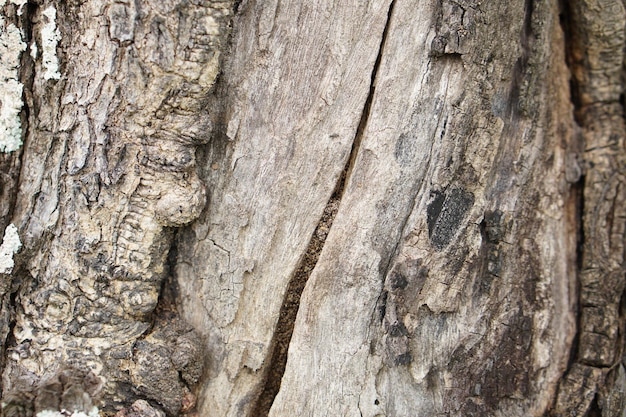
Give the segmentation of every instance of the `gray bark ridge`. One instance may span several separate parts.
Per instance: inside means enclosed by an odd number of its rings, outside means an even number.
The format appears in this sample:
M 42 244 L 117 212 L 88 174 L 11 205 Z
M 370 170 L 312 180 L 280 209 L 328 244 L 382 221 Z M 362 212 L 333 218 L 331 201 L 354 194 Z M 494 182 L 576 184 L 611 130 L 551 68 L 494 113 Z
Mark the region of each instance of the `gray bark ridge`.
M 21 284 L 17 296 L 16 316 L 3 379 L 4 395 L 36 390 L 68 368 L 90 371 L 104 382 L 100 395 L 110 410 L 142 397 L 160 405 L 170 415 L 178 415 L 184 399 L 192 394 L 206 356 L 194 331 L 165 306 L 155 313 L 162 284 L 168 272 L 166 261 L 175 229 L 195 220 L 205 207 L 207 189 L 196 173 L 195 148 L 210 139 L 211 121 L 204 105 L 219 72 L 221 53 L 227 43 L 234 4 L 230 1 L 191 2 L 168 1 L 92 2 L 45 2 L 27 7 L 32 26 L 33 71 L 27 134 L 19 194 L 13 218 L 25 243 L 20 271 L 14 279 Z M 36 412 L 47 405 L 35 400 Z

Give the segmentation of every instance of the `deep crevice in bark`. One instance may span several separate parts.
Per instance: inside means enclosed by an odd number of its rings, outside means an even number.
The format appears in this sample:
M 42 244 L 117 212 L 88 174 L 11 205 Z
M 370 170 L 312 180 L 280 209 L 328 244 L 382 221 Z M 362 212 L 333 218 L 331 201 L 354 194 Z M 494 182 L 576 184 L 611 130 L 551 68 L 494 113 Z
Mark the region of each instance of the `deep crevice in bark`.
M 341 177 L 338 186 L 342 193 L 345 185 L 345 181 L 350 178 L 361 143 L 363 134 L 367 124 L 375 91 L 376 80 L 381 61 L 393 11 L 395 0 L 391 0 L 384 29 L 382 34 L 381 41 L 376 59 L 372 70 L 368 95 L 362 112 L 361 117 L 353 143 L 350 156 L 347 164 Z
M 570 358 L 557 390 L 551 415 L 562 415 L 565 409 L 576 410 L 579 414 L 587 416 L 599 416 L 604 414 L 602 397 L 611 386 L 605 380 L 610 364 L 606 361 L 614 361 L 612 368 L 622 361 L 623 328 L 624 318 L 620 312 L 617 321 L 620 325 L 617 337 L 607 345 L 616 353 L 612 360 L 605 342 L 599 346 L 584 337 L 584 333 L 595 332 L 595 327 L 590 327 L 589 322 L 611 322 L 612 299 L 617 295 L 611 291 L 622 291 L 623 285 L 611 278 L 609 259 L 599 259 L 594 247 L 594 235 L 605 229 L 612 230 L 613 210 L 606 214 L 608 227 L 599 226 L 595 217 L 601 214 L 602 202 L 597 201 L 598 195 L 594 182 L 599 178 L 612 177 L 615 173 L 601 163 L 596 167 L 596 158 L 603 163 L 605 157 L 614 161 L 620 158 L 616 149 L 612 155 L 596 155 L 586 142 L 594 144 L 596 140 L 600 143 L 604 134 L 603 124 L 608 123 L 612 112 L 610 107 L 614 102 L 610 94 L 605 97 L 591 93 L 591 86 L 602 76 L 611 77 L 610 71 L 603 67 L 594 69 L 593 51 L 608 46 L 593 23 L 599 16 L 594 14 L 581 18 L 588 6 L 560 0 L 560 24 L 563 31 L 567 65 L 571 72 L 570 87 L 570 99 L 574 112 L 574 123 L 583 131 L 582 145 L 579 151 L 587 170 L 570 189 L 576 200 L 577 241 L 576 256 L 578 298 L 576 332 L 570 351 Z M 620 126 L 613 126 L 613 135 L 619 135 Z M 607 114 L 607 120 L 596 120 L 597 116 Z M 587 243 L 585 234 L 585 228 L 591 232 Z M 623 93 L 618 98 L 623 111 Z M 611 139 L 619 144 L 619 136 Z M 589 391 L 583 396 L 579 395 L 584 390 Z M 582 377 L 580 368 L 586 369 Z M 610 252 L 602 255 L 610 258 Z M 593 399 L 588 398 L 590 393 L 594 395 Z M 606 286 L 601 292 L 599 286 Z M 616 22 L 606 22 L 610 26 Z M 598 355 L 589 355 L 594 351 Z M 623 52 L 615 49 L 615 53 Z M 608 72 L 600 75 L 603 70 Z
M 586 415 L 586 417 L 602 417 L 602 412 L 599 406 L 598 401 L 598 394 L 596 394 L 593 399 L 591 403 L 588 411 Z
M 349 157 L 310 241 L 305 253 L 288 285 L 272 340 L 271 357 L 266 373 L 261 392 L 250 415 L 256 417 L 267 417 L 280 388 L 287 361 L 288 348 L 291 340 L 302 293 L 309 278 L 316 265 L 337 212 L 347 184 L 351 175 L 359 151 L 362 138 L 369 117 L 375 89 L 375 84 L 389 28 L 395 0 L 391 0 L 377 56 L 372 70 L 368 95 L 364 105 Z
M 574 217 L 576 233 L 576 295 L 580 298 L 581 290 L 580 276 L 583 266 L 584 228 L 583 218 L 584 208 L 584 190 L 585 178 L 583 173 L 578 182 L 571 185 L 570 192 L 572 196 L 575 213 Z M 577 354 L 579 349 L 580 339 L 581 320 L 582 316 L 581 311 L 580 300 L 579 298 L 576 310 L 576 330 L 569 351 L 569 358 L 565 369 L 562 375 L 548 412 L 544 414 L 551 417 L 558 408 L 559 396 L 564 387 L 565 379 L 577 362 Z M 571 74 L 574 68 L 573 55 L 573 35 L 571 11 L 569 3 L 564 0 L 559 0 L 559 24 L 563 34 L 563 45 L 565 52 L 565 63 Z M 574 77 L 570 76 L 569 83 L 570 102 L 573 108 L 573 123 L 580 128 L 579 111 L 581 106 L 578 94 L 578 86 Z
M 559 23 L 564 36 L 564 44 L 566 64 L 571 73 L 574 69 L 574 64 L 575 66 L 573 55 L 574 55 L 573 46 L 574 41 L 573 36 L 573 24 L 571 15 L 572 13 L 569 2 L 565 0 L 560 0 L 559 3 L 560 12 L 559 17 Z M 579 114 L 578 114 L 581 108 L 581 103 L 577 81 L 574 77 L 570 76 L 570 86 L 569 90 L 570 94 L 570 100 L 574 108 L 574 115 L 576 123 L 580 126 Z
M 171 242 L 165 262 L 164 268 L 166 274 L 159 291 L 159 296 L 157 304 L 153 313 L 153 322 L 156 321 L 157 317 L 164 311 L 176 310 L 176 301 L 177 295 L 176 280 L 174 279 L 173 272 L 174 271 L 178 254 L 178 228 L 173 233 Z
M 583 255 L 584 233 L 583 221 L 584 205 L 584 188 L 585 178 L 583 174 L 577 183 L 571 185 L 571 193 L 573 194 L 576 224 L 576 288 L 577 294 L 581 294 L 581 287 L 580 276 L 583 265 Z M 576 357 L 579 345 L 580 337 L 579 329 L 581 329 L 581 307 L 579 304 L 576 311 L 576 332 L 570 350 L 566 373 L 576 363 Z
M 582 268 L 582 263 L 584 240 L 583 213 L 584 207 L 584 174 L 576 184 L 572 185 L 571 192 L 575 194 L 577 230 L 576 263 L 576 282 L 577 294 L 581 294 L 580 275 Z M 570 72 L 573 70 L 572 53 L 572 32 L 571 11 L 568 1 L 562 0 L 559 3 L 560 12 L 559 17 L 559 23 L 564 36 L 564 44 L 566 65 Z M 565 376 L 576 362 L 580 336 L 579 332 L 581 319 L 581 309 L 579 305 L 576 312 L 576 330 L 574 338 L 571 345 L 567 367 L 562 376 Z M 574 111 L 574 123 L 581 124 L 576 115 L 580 108 L 580 101 L 578 95 L 578 87 L 574 77 L 570 77 L 569 88 L 570 98 Z M 557 396 L 555 396 L 553 406 L 556 405 Z
M 577 294 L 581 293 L 579 276 L 583 266 L 584 229 L 583 224 L 584 200 L 584 175 L 582 175 L 578 182 L 571 186 L 571 192 L 575 194 L 577 230 L 576 262 L 577 270 Z M 559 23 L 564 36 L 564 44 L 566 65 L 570 72 L 573 71 L 574 64 L 573 59 L 573 34 L 571 12 L 569 2 L 564 0 L 560 0 L 559 3 L 560 12 L 559 17 Z M 578 94 L 578 87 L 574 77 L 570 77 L 570 99 L 574 112 L 574 123 L 580 127 L 580 121 L 576 118 L 581 106 Z M 579 307 L 577 311 L 576 325 L 577 329 L 571 348 L 569 361 L 565 375 L 576 360 L 576 353 L 578 349 L 581 312 Z
M 286 294 L 281 307 L 277 325 L 274 335 L 271 360 L 267 371 L 268 373 L 260 395 L 251 416 L 267 416 L 280 387 L 281 382 L 286 366 L 288 346 L 292 335 L 301 295 L 308 279 L 318 260 L 330 228 L 338 210 L 342 187 L 338 187 L 333 194 L 324 210 L 322 218 L 318 224 L 309 243 L 304 257 L 287 287 Z

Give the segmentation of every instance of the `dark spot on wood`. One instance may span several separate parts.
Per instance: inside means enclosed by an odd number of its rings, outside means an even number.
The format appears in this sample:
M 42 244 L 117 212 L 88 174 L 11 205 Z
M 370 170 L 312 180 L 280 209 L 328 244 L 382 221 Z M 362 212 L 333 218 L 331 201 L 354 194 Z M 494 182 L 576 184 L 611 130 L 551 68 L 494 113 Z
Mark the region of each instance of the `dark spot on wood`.
M 395 361 L 394 360 L 395 365 L 402 366 L 410 364 L 412 361 L 412 355 L 408 352 L 403 353 L 403 354 L 396 356 Z
M 415 158 L 416 150 L 416 146 L 415 144 L 416 140 L 415 136 L 407 133 L 402 133 L 397 140 L 395 149 L 394 154 L 395 158 L 400 165 L 407 165 L 413 162 Z
M 391 275 L 390 284 L 392 290 L 401 289 L 407 288 L 406 287 L 408 283 L 408 282 L 405 276 L 399 273 L 394 271 Z
M 383 291 L 379 300 L 379 304 L 378 308 L 380 321 L 382 322 L 384 319 L 386 312 L 386 307 L 388 295 L 388 291 Z
M 432 391 L 434 391 L 439 388 L 440 384 L 439 383 L 440 378 L 439 371 L 435 368 L 430 368 L 430 369 L 427 374 L 425 380 L 426 380 L 427 388 Z
M 484 228 L 486 235 L 489 242 L 496 243 L 502 240 L 505 232 L 505 228 L 503 222 L 503 212 L 499 210 L 489 211 L 485 212 L 484 217 Z
M 401 322 L 397 322 L 390 326 L 389 331 L 389 336 L 392 337 L 401 337 L 408 336 L 408 331 L 404 324 Z
M 438 57 L 444 55 L 447 44 L 447 39 L 443 36 L 438 35 L 434 37 L 431 43 L 431 46 L 430 50 L 429 55 L 433 57 Z
M 433 191 L 434 197 L 427 209 L 427 221 L 431 243 L 436 249 L 441 250 L 447 246 L 460 228 L 461 224 L 467 213 L 474 203 L 474 195 L 461 189 L 456 188 L 444 193 Z
M 442 210 L 445 199 L 445 195 L 438 191 L 432 191 L 431 194 L 432 199 L 431 203 L 427 206 L 427 219 L 429 234 L 429 236 L 432 236 L 436 223 L 438 217 Z
M 500 325 L 504 328 L 498 337 L 499 341 L 495 343 L 489 351 L 488 358 L 484 358 L 481 363 L 472 362 L 470 358 L 474 357 L 476 348 L 485 350 L 485 346 L 472 348 L 469 352 L 465 352 L 465 347 L 459 346 L 451 356 L 455 358 L 453 366 L 453 375 L 457 378 L 459 386 L 466 386 L 468 390 L 472 390 L 478 380 L 481 384 L 480 391 L 480 397 L 484 401 L 480 406 L 481 415 L 492 415 L 494 410 L 499 409 L 501 401 L 511 398 L 526 398 L 530 393 L 532 376 L 528 373 L 525 365 L 531 352 L 532 332 L 532 318 L 523 314 L 521 308 L 508 322 Z M 458 415 L 470 415 L 465 408 L 469 406 L 469 410 L 478 411 L 474 402 L 469 397 Z M 492 363 L 486 368 L 483 363 Z

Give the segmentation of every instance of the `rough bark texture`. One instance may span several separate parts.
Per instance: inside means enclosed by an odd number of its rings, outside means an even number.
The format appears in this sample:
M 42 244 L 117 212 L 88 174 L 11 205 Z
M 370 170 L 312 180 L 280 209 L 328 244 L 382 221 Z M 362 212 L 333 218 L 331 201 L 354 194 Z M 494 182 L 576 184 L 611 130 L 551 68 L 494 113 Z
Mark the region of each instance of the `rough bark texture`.
M 352 7 L 310 2 L 246 4 L 234 24 L 233 53 L 224 68 L 222 89 L 217 95 L 218 106 L 224 105 L 222 135 L 214 137 L 206 152 L 207 186 L 210 191 L 210 203 L 204 215 L 179 237 L 176 274 L 181 291 L 183 315 L 198 329 L 202 329 L 211 359 L 202 398 L 201 414 L 238 416 L 251 414 L 259 391 L 263 388 L 273 346 L 280 341 L 273 337 L 280 309 L 290 281 L 306 252 L 308 243 L 347 162 L 369 88 L 369 84 L 387 14 L 388 4 L 353 2 Z
M 157 318 L 155 314 L 163 281 L 168 271 L 166 263 L 174 229 L 194 220 L 205 207 L 206 191 L 195 170 L 195 146 L 209 140 L 210 119 L 203 104 L 218 74 L 221 48 L 226 44 L 233 7 L 230 1 L 194 2 L 49 2 L 27 4 L 31 54 L 24 57 L 32 68 L 27 89 L 28 120 L 19 191 L 12 219 L 18 225 L 24 245 L 20 266 L 13 278 L 21 286 L 15 295 L 15 319 L 3 377 L 5 396 L 34 389 L 39 391 L 67 367 L 92 371 L 106 383 L 100 394 L 108 410 L 142 396 L 159 404 L 171 415 L 179 414 L 182 400 L 202 374 L 203 345 L 191 328 L 178 319 L 164 300 Z M 58 403 L 35 400 L 35 411 L 57 408 Z M 54 64 L 59 61 L 61 77 Z
M 583 415 L 589 411 L 604 416 L 622 416 L 626 411 L 625 379 L 626 375 L 622 358 L 624 343 L 624 306 L 621 301 L 624 294 L 624 245 L 626 225 L 626 192 L 624 176 L 626 172 L 624 114 L 624 61 L 626 9 L 622 2 L 586 1 L 571 2 L 565 10 L 564 25 L 567 29 L 569 62 L 572 72 L 572 95 L 576 110 L 576 119 L 581 128 L 584 141 L 584 205 L 582 231 L 584 239 L 582 244 L 577 345 L 573 349 L 572 363 L 560 386 L 554 415 Z
M 1 1 L 0 78 L 23 85 L 23 103 L 5 94 L 2 113 L 0 147 L 23 141 L 24 147 L 0 155 L 0 227 L 16 224 L 23 247 L 0 282 L 4 416 L 26 416 L 46 409 L 90 411 L 93 405 L 118 416 L 372 416 L 443 415 L 466 416 L 622 416 L 626 407 L 626 371 L 624 367 L 624 249 L 626 210 L 623 90 L 626 11 L 623 3 L 600 0 L 502 2 L 465 0 L 287 1 L 150 0 L 122 1 Z

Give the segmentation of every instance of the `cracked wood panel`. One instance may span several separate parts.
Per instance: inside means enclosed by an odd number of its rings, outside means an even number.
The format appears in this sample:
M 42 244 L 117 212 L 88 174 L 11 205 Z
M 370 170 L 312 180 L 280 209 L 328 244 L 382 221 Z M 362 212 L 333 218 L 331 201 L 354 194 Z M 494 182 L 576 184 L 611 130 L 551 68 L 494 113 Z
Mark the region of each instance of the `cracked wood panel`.
M 206 213 L 182 233 L 177 241 L 176 277 L 180 292 L 180 304 L 185 317 L 206 339 L 209 362 L 205 377 L 200 410 L 204 415 L 221 416 L 253 415 L 255 400 L 263 389 L 272 353 L 272 340 L 285 293 L 337 183 L 348 159 L 369 89 L 369 83 L 388 9 L 389 1 L 251 2 L 243 3 L 235 21 L 231 55 L 226 63 L 212 106 L 222 109 L 215 129 L 220 132 L 204 150 L 204 175 L 211 195 Z
M 568 174 L 569 154 L 578 151 L 573 119 L 557 2 L 517 2 L 427 1 L 418 3 L 396 0 L 384 45 L 367 126 L 337 214 L 317 264 L 303 292 L 281 388 L 268 415 L 327 415 L 360 416 L 450 415 L 541 416 L 551 406 L 557 382 L 566 368 L 569 350 L 575 331 L 577 202 L 573 185 L 578 176 Z
M 25 12 L 29 20 L 30 54 L 24 54 L 23 77 L 31 80 L 25 93 L 28 110 L 28 124 L 18 198 L 12 218 L 25 242 L 13 282 L 20 287 L 16 295 L 16 316 L 3 377 L 4 399 L 37 389 L 34 409 L 55 408 L 60 404 L 38 398 L 66 367 L 94 372 L 105 384 L 101 394 L 109 412 L 137 398 L 148 398 L 171 415 L 178 415 L 182 403 L 200 376 L 203 353 L 196 335 L 165 307 L 154 318 L 162 283 L 168 272 L 166 260 L 175 229 L 195 219 L 205 207 L 206 189 L 196 174 L 195 148 L 210 138 L 210 116 L 203 107 L 219 71 L 220 52 L 226 44 L 233 10 L 232 1 L 129 1 L 113 2 L 95 0 L 80 2 L 45 1 L 27 4 Z M 15 407 L 33 407 L 25 403 Z

